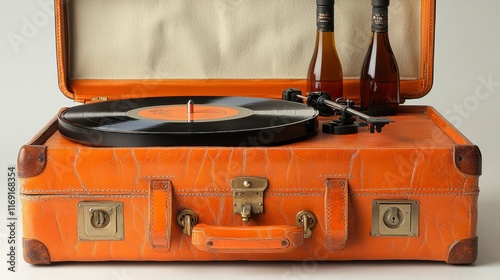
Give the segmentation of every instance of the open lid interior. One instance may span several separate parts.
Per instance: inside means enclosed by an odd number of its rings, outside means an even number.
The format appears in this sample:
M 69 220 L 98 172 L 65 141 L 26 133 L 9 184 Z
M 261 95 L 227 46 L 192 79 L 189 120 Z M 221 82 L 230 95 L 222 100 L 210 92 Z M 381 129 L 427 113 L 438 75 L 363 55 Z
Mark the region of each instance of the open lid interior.
M 65 95 L 80 102 L 151 96 L 190 95 L 242 95 L 280 98 L 282 89 L 290 87 L 305 89 L 307 71 L 314 48 L 316 32 L 316 0 L 202 0 L 56 0 L 57 45 L 60 86 Z M 401 80 L 401 99 L 422 98 L 432 87 L 435 0 L 392 0 L 389 10 L 389 25 L 391 44 L 399 65 Z M 371 31 L 371 0 L 337 0 L 335 7 L 335 32 L 337 49 L 343 66 L 344 76 L 344 92 L 355 97 L 359 89 L 359 75 L 369 43 Z

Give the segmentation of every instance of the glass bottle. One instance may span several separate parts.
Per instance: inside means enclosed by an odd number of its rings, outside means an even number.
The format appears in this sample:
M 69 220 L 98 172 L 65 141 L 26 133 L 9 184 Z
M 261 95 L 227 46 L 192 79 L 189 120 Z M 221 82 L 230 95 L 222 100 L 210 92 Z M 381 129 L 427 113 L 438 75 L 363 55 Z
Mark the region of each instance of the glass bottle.
M 372 0 L 373 9 L 372 24 L 372 33 L 370 45 L 365 59 L 360 77 L 360 103 L 362 109 L 366 114 L 374 116 L 395 115 L 399 105 L 400 79 L 398 67 L 395 57 L 390 44 L 388 30 L 388 9 L 390 0 Z
M 342 66 L 336 50 L 334 34 L 334 8 L 335 0 L 316 0 L 317 8 L 317 28 L 315 48 L 310 64 L 307 77 L 307 88 L 308 92 L 326 91 L 334 100 L 343 96 L 343 77 Z

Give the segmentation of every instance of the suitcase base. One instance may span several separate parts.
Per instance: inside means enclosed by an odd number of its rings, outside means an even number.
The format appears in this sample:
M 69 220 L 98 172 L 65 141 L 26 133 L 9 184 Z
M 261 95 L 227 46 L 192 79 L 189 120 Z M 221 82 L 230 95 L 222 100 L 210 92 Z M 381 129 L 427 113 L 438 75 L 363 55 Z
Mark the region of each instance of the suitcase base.
M 394 123 L 386 127 L 383 133 L 372 135 L 365 131 L 355 135 L 336 136 L 320 133 L 311 139 L 274 147 L 170 147 L 120 148 L 88 147 L 71 142 L 61 137 L 54 122 L 29 144 L 20 149 L 19 164 L 26 262 L 36 264 L 67 261 L 172 261 L 247 260 L 252 261 L 283 260 L 302 261 L 306 259 L 323 260 L 420 260 L 443 261 L 453 264 L 468 264 L 475 261 L 477 254 L 477 217 L 478 179 L 481 172 L 481 156 L 479 150 L 450 125 L 431 107 L 403 106 Z M 267 186 L 253 188 L 262 179 Z

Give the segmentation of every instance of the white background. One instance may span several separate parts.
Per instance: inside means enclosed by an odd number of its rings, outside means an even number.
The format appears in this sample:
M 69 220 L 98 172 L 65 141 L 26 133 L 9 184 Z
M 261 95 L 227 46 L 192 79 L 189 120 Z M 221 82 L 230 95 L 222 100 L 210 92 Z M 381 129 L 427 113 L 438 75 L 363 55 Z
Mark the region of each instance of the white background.
M 483 175 L 480 182 L 479 217 L 478 233 L 480 242 L 478 261 L 472 266 L 452 266 L 441 263 L 417 262 L 332 262 L 315 264 L 291 263 L 138 263 L 68 264 L 39 267 L 26 264 L 22 259 L 22 250 L 18 250 L 17 273 L 7 272 L 6 192 L 6 167 L 16 163 L 17 153 L 21 145 L 25 143 L 63 106 L 73 106 L 72 102 L 61 95 L 57 85 L 53 20 L 51 13 L 44 22 L 43 13 L 48 14 L 40 5 L 52 0 L 0 0 L 0 201 L 0 279 L 104 279 L 108 280 L 159 279 L 209 279 L 231 277 L 239 279 L 367 279 L 500 279 L 500 193 L 499 184 L 500 134 L 499 130 L 500 104 L 500 0 L 437 0 L 436 50 L 434 88 L 428 96 L 409 104 L 431 104 L 461 130 L 471 141 L 479 146 L 483 155 Z M 26 20 L 33 21 L 33 15 L 39 16 L 37 29 L 17 47 L 10 42 L 9 34 L 22 34 L 22 28 Z M 485 81 L 490 81 L 490 86 L 485 86 Z M 19 229 L 18 240 L 22 236 Z

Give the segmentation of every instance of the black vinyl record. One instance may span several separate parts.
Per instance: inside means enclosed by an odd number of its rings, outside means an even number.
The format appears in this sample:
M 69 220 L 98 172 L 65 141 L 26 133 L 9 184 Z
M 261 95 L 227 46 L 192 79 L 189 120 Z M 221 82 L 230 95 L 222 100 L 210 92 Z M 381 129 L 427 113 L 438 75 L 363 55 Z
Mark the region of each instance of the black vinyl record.
M 189 97 L 164 97 L 110 101 L 76 106 L 63 111 L 59 116 L 58 123 L 61 134 L 71 140 L 87 145 L 95 146 L 132 147 L 165 146 L 267 146 L 295 140 L 309 136 L 315 133 L 318 126 L 317 111 L 299 103 L 261 98 L 239 97 L 223 97 L 191 96 Z

